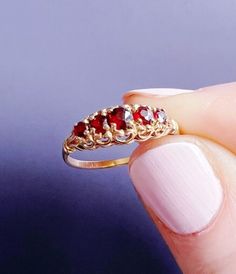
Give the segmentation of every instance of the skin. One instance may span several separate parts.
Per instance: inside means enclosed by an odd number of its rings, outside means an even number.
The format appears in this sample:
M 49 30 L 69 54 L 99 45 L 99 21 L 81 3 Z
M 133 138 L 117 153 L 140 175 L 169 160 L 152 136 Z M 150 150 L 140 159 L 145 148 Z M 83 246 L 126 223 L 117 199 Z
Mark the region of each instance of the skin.
M 134 161 L 148 150 L 168 143 L 185 141 L 186 142 L 194 143 L 202 149 L 215 172 L 220 180 L 224 193 L 224 200 L 220 210 L 214 220 L 205 228 L 201 231 L 190 235 L 180 235 L 173 232 L 164 225 L 156 214 L 143 202 L 144 206 L 168 245 L 181 269 L 185 273 L 220 273 L 229 274 L 236 273 L 236 155 L 236 83 L 226 84 L 203 88 L 191 93 L 180 94 L 172 96 L 160 97 L 149 94 L 130 92 L 124 95 L 124 102 L 130 104 L 144 104 L 157 106 L 165 109 L 170 116 L 179 122 L 181 135 L 175 136 L 169 136 L 156 140 L 149 141 L 139 145 L 131 156 L 130 167 Z

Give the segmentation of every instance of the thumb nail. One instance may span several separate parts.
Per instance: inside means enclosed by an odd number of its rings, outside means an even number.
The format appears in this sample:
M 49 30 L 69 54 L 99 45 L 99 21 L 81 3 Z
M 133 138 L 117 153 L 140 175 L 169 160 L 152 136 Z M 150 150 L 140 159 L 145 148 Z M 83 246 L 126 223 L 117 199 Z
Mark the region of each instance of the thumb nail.
M 185 142 L 166 144 L 149 150 L 134 160 L 130 167 L 130 176 L 137 191 L 146 205 L 150 208 L 169 229 L 179 234 L 187 234 L 201 231 L 208 226 L 217 214 L 222 202 L 223 193 L 220 181 L 214 172 L 205 155 L 197 145 Z

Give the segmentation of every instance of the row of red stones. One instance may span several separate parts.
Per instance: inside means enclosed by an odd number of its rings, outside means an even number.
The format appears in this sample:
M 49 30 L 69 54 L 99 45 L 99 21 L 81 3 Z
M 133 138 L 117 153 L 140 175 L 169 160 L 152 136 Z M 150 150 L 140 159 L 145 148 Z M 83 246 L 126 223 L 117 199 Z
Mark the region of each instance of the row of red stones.
M 131 117 L 133 116 L 134 121 L 141 119 L 143 125 L 146 125 L 151 124 L 152 119 L 158 119 L 160 110 L 153 112 L 147 107 L 145 106 L 140 106 L 134 113 L 130 113 L 130 111 L 122 107 L 117 107 L 107 114 L 107 116 L 103 116 L 102 114 L 97 114 L 93 119 L 89 121 L 89 127 L 95 128 L 95 132 L 104 134 L 107 131 L 103 128 L 104 122 L 107 119 L 108 126 L 111 126 L 112 123 L 116 124 L 117 131 L 118 130 L 122 130 L 120 129 L 126 130 L 127 126 L 127 117 Z M 73 135 L 81 137 L 85 137 L 84 133 L 87 128 L 86 124 L 83 122 L 79 122 L 78 124 L 74 126 Z

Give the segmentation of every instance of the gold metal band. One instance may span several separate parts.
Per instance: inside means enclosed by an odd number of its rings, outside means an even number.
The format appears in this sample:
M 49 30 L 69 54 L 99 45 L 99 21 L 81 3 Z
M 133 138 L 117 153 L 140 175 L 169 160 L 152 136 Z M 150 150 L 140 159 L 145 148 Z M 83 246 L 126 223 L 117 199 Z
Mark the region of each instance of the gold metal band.
M 66 163 L 70 166 L 76 168 L 90 169 L 94 169 L 109 168 L 122 165 L 128 164 L 129 160 L 129 157 L 111 160 L 92 161 L 88 161 L 80 160 L 74 158 L 70 156 L 68 155 L 70 154 L 65 153 L 64 148 L 63 150 L 63 158 Z
M 139 142 L 143 142 L 150 139 L 160 138 L 169 134 L 179 134 L 178 123 L 169 118 L 164 110 L 153 107 L 140 105 L 123 105 L 104 109 L 94 113 L 75 125 L 71 135 L 64 141 L 62 153 L 64 161 L 71 167 L 80 168 L 92 169 L 113 167 L 126 164 L 129 162 L 129 157 L 111 160 L 91 161 L 87 161 L 76 159 L 69 155 L 77 150 L 94 150 L 100 147 L 106 147 L 116 145 L 128 144 L 134 141 Z

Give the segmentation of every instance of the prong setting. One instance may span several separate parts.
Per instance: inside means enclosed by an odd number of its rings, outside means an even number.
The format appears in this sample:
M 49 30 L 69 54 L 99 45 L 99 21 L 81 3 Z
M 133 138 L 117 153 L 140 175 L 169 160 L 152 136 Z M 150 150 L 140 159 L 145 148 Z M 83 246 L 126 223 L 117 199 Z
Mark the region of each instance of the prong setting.
M 178 130 L 176 122 L 168 118 L 165 110 L 154 107 L 136 104 L 132 105 L 124 104 L 126 105 L 119 105 L 100 110 L 91 114 L 83 120 L 75 125 L 71 135 L 66 140 L 63 147 L 70 153 L 76 150 L 82 150 L 87 149 L 91 150 L 116 144 L 128 144 L 134 141 L 141 142 L 145 141 L 151 138 L 159 138 L 164 135 L 171 134 L 175 134 Z

